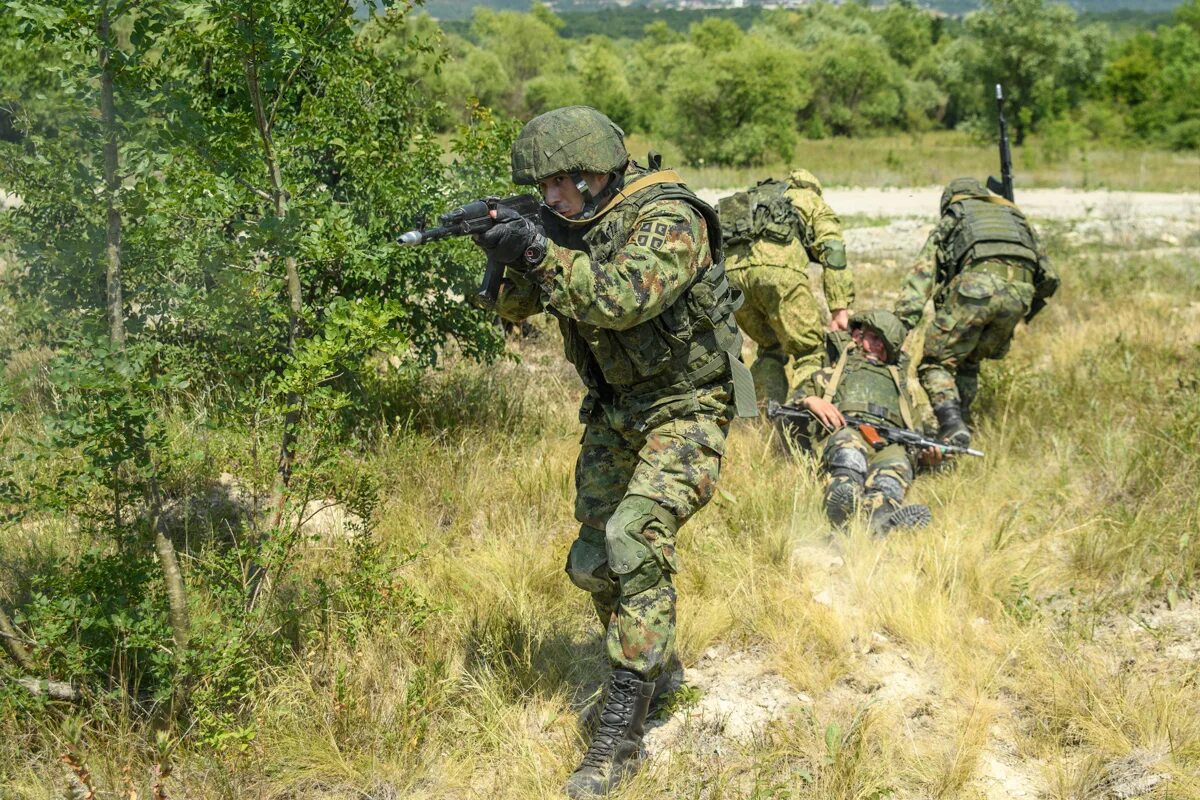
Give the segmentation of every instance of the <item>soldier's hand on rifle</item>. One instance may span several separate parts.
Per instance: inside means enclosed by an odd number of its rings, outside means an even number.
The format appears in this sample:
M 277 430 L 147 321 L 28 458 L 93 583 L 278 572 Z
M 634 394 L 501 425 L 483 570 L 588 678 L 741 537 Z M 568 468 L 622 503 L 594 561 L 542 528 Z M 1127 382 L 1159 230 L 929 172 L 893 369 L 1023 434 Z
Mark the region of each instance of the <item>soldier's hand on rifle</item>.
M 536 266 L 545 256 L 545 238 L 534 224 L 511 208 L 501 206 L 490 213 L 497 222 L 491 228 L 477 236 L 475 240 L 478 245 L 488 251 L 501 263 L 524 268 Z
M 945 457 L 943 453 L 939 448 L 933 447 L 929 447 L 921 450 L 918 456 L 919 461 L 923 466 L 933 468 L 941 465 Z
M 837 407 L 831 402 L 816 396 L 808 396 L 801 401 L 800 405 L 807 410 L 825 427 L 830 430 L 836 430 L 845 426 L 845 418 Z
M 830 331 L 845 331 L 849 329 L 849 310 L 845 308 L 831 310 L 831 314 Z

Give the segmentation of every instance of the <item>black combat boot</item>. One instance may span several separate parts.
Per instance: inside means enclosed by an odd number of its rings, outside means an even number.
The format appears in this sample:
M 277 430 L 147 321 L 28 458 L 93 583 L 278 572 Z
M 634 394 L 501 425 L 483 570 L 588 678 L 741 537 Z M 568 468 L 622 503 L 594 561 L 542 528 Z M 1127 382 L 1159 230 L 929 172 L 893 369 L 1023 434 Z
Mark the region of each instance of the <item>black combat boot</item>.
M 648 718 L 654 718 L 666 705 L 671 695 L 682 687 L 685 679 L 684 668 L 677 655 L 672 655 L 668 662 L 654 682 L 654 689 L 647 714 Z M 607 686 L 596 692 L 593 698 L 580 715 L 579 728 L 582 734 L 591 737 L 599 723 L 601 713 L 606 701 Z
M 826 515 L 835 526 L 843 526 L 853 517 L 859 506 L 863 488 L 863 479 L 861 475 L 841 468 L 835 468 L 825 492 L 824 503 Z
M 578 768 L 572 773 L 565 786 L 566 794 L 575 800 L 605 796 L 625 778 L 637 771 L 642 755 L 642 738 L 650 701 L 655 689 L 655 682 L 641 680 L 637 673 L 617 668 L 611 675 L 596 730 Z
M 949 444 L 962 447 L 969 447 L 971 438 L 970 432 L 962 416 L 961 410 L 958 404 L 954 402 L 947 402 L 937 406 L 933 409 L 939 424 L 939 437 Z
M 870 525 L 873 534 L 880 537 L 885 536 L 895 530 L 903 528 L 919 528 L 928 526 L 932 521 L 931 511 L 927 505 L 921 504 L 911 504 L 895 508 L 880 507 L 872 515 Z

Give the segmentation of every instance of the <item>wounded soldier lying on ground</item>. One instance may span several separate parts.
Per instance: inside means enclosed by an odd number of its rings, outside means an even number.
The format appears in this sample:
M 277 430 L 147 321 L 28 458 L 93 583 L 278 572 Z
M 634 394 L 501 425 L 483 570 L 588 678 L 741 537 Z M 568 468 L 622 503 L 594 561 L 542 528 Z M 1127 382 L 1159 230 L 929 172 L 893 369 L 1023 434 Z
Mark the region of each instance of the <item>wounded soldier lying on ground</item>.
M 824 495 L 825 512 L 835 525 L 844 525 L 860 510 L 868 516 L 872 532 L 881 536 L 897 528 L 926 526 L 932 519 L 927 505 L 903 505 L 905 494 L 913 479 L 918 458 L 903 443 L 880 441 L 871 424 L 917 432 L 901 354 L 906 328 L 890 311 L 874 310 L 857 314 L 850 322 L 850 335 L 835 332 L 829 335 L 825 366 L 802 383 L 788 406 L 808 413 L 777 412 L 776 416 L 788 418 L 791 437 L 820 455 L 823 471 L 829 476 Z M 919 450 L 919 462 L 927 467 L 941 464 L 943 450 L 932 446 Z

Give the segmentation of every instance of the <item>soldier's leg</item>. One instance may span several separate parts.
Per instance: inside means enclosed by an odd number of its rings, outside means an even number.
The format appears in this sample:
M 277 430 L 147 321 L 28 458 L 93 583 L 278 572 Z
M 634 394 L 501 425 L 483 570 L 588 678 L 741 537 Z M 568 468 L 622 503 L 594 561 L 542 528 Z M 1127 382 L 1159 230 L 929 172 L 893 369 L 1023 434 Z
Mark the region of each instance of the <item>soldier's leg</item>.
M 828 437 L 822 452 L 822 466 L 829 479 L 824 492 L 824 505 L 827 516 L 834 525 L 843 525 L 852 517 L 859 506 L 866 480 L 871 449 L 854 428 L 842 428 Z
M 764 288 L 761 276 L 766 267 L 748 267 L 729 272 L 731 282 L 741 288 L 745 296 L 742 307 L 735 313 L 736 320 L 742 331 L 757 344 L 757 355 L 750 369 L 755 384 L 758 403 L 763 407 L 769 398 L 781 403 L 786 401 L 788 383 L 786 366 L 788 357 L 771 324 L 770 315 L 772 309 L 771 298 Z
M 939 422 L 940 434 L 945 440 L 964 446 L 970 443 L 970 434 L 962 417 L 961 398 L 955 378 L 960 367 L 972 361 L 982 335 L 994 316 L 992 297 L 1004 282 L 989 273 L 969 271 L 959 275 L 953 280 L 926 336 L 922 362 L 918 369 L 920 380 L 927 393 Z
M 636 447 L 628 442 L 623 435 L 605 421 L 586 425 L 575 470 L 576 493 L 575 516 L 581 525 L 579 533 L 568 554 L 566 569 L 568 576 L 575 585 L 591 594 L 592 601 L 602 626 L 607 629 L 614 614 L 619 596 L 618 582 L 609 570 L 605 532 L 606 525 L 625 493 L 637 460 Z
M 807 272 L 791 268 L 763 268 L 767 271 L 763 278 L 764 294 L 774 311 L 769 317 L 772 329 L 785 354 L 793 359 L 792 385 L 799 384 L 822 366 L 824 328 L 820 308 L 810 286 Z
M 872 532 L 882 535 L 897 527 L 914 527 L 927 524 L 932 520 L 928 506 L 920 505 L 903 506 L 903 501 L 914 475 L 913 466 L 904 447 L 894 444 L 870 455 L 863 504 L 869 515 Z
M 955 377 L 956 388 L 960 398 L 960 406 L 964 422 L 971 424 L 971 407 L 978 393 L 979 371 L 979 364 L 975 362 L 970 362 L 960 366 Z
M 608 627 L 607 651 L 614 668 L 625 668 L 653 681 L 667 663 L 674 650 L 676 593 L 671 577 L 680 569 L 675 538 L 679 527 L 710 500 L 715 490 L 726 433 L 725 425 L 710 417 L 697 417 L 671 421 L 648 432 L 627 493 L 610 519 L 606 528 L 609 568 L 618 578 L 620 595 L 613 624 Z
M 616 576 L 620 593 L 605 643 L 613 668 L 587 753 L 566 783 L 566 793 L 573 798 L 604 796 L 636 769 L 640 756 L 644 724 L 661 674 L 669 668 L 675 637 L 675 589 L 671 577 L 680 567 L 675 547 L 677 528 L 712 498 L 724 447 L 725 427 L 709 416 L 668 422 L 647 432 L 628 490 L 609 519 L 605 531 L 609 570 Z

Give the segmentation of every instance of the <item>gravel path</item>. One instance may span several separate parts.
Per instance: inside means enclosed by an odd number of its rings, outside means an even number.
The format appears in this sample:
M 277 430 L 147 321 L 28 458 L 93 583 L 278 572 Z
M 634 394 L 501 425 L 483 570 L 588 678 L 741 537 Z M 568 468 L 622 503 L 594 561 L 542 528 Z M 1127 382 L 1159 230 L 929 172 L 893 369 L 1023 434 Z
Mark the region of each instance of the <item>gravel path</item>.
M 1110 191 L 1084 191 L 1068 189 L 1030 189 L 1017 191 L 1018 204 L 1032 217 L 1047 219 L 1126 219 L 1161 218 L 1193 221 L 1200 227 L 1200 191 L 1181 193 L 1161 193 Z M 883 217 L 934 217 L 943 187 L 929 186 L 908 188 L 830 188 L 823 193 L 831 206 L 841 215 L 861 215 Z M 712 204 L 720 197 L 729 194 L 731 190 L 699 190 L 697 194 Z M 1193 177 L 1192 183 L 1200 190 L 1200 175 Z

